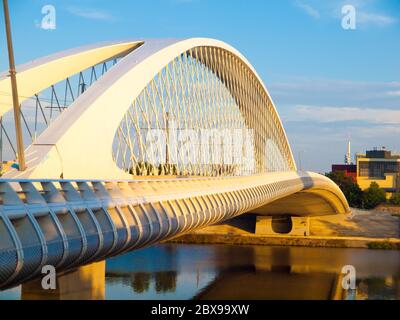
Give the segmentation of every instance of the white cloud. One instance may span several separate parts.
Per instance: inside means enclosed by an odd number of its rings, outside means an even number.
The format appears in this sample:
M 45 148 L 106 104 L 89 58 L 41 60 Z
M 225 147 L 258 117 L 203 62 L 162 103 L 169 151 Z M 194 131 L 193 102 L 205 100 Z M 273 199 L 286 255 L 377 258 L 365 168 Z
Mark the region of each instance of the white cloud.
M 365 12 L 359 12 L 357 15 L 357 19 L 358 23 L 363 24 L 371 24 L 382 27 L 390 25 L 396 23 L 397 21 L 396 19 L 390 16 L 385 15 L 381 14 Z
M 108 12 L 96 9 L 83 8 L 73 7 L 69 7 L 67 10 L 72 14 L 76 16 L 88 19 L 97 20 L 108 21 L 112 21 L 116 18 L 109 13 Z
M 353 5 L 356 9 L 356 19 L 357 25 L 368 25 L 381 27 L 385 27 L 396 23 L 397 19 L 387 14 L 382 13 L 378 8 L 378 1 L 374 0 L 340 0 L 337 4 L 334 10 L 336 13 L 340 13 L 342 6 L 348 4 Z M 341 14 L 336 16 L 341 19 L 342 18 Z
M 275 82 L 269 83 L 267 87 L 271 94 L 276 104 L 279 108 L 283 107 L 283 113 L 286 106 L 301 105 L 330 106 L 342 107 L 353 106 L 361 106 L 364 108 L 376 108 L 376 106 L 387 109 L 393 109 L 400 108 L 400 82 L 368 81 L 355 81 L 317 77 L 283 77 Z
M 400 97 L 400 90 L 398 91 L 390 91 L 386 93 L 390 96 Z
M 397 23 L 398 19 L 393 12 L 389 13 L 382 12 L 380 4 L 378 0 L 331 0 L 327 1 L 313 0 L 294 0 L 294 5 L 301 9 L 310 16 L 317 19 L 321 17 L 337 19 L 341 20 L 343 16 L 341 12 L 344 5 L 351 5 L 355 7 L 356 11 L 356 19 L 357 25 L 364 26 L 372 26 L 385 27 Z
M 359 136 L 365 139 L 367 138 L 376 137 L 381 137 L 385 138 L 390 137 L 394 137 L 400 135 L 400 126 L 386 125 L 388 126 L 381 126 L 361 127 L 355 128 L 354 132 L 355 131 L 358 131 L 358 136 Z
M 270 86 L 281 89 L 311 90 L 338 91 L 347 89 L 351 91 L 358 90 L 369 90 L 367 91 L 375 90 L 380 91 L 385 89 L 392 88 L 396 90 L 400 88 L 400 82 L 382 82 L 356 81 L 341 79 L 337 79 L 317 77 L 312 78 L 308 77 L 295 77 L 287 77 L 281 81 L 272 83 Z
M 363 121 L 375 124 L 383 125 L 387 124 L 391 125 L 396 124 L 400 124 L 400 110 L 393 109 L 371 108 L 346 107 L 342 108 L 325 106 L 315 106 L 297 105 L 287 117 L 287 120 L 292 121 L 313 121 L 321 123 L 330 123 L 344 121 Z
M 297 0 L 295 3 L 297 7 L 301 9 L 307 14 L 312 17 L 316 19 L 318 19 L 320 18 L 320 14 L 319 11 L 310 5 L 303 2 L 299 0 Z

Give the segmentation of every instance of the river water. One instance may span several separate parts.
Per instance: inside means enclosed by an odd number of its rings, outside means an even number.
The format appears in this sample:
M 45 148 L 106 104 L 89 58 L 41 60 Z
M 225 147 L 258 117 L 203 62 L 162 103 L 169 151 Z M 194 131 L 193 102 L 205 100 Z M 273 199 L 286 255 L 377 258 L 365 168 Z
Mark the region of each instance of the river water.
M 130 253 L 108 260 L 106 265 L 105 298 L 109 300 L 120 299 L 331 299 L 339 294 L 342 299 L 400 299 L 400 251 L 356 249 L 252 246 L 203 245 L 162 244 Z M 356 290 L 342 290 L 343 274 L 343 266 L 349 270 L 349 265 L 356 274 Z M 20 287 L 0 293 L 0 299 L 20 299 Z

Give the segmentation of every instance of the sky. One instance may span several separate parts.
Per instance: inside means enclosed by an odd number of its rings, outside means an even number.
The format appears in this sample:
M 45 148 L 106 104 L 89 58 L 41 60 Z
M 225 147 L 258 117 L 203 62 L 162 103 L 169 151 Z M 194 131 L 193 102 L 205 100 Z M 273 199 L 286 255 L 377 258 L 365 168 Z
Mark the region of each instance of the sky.
M 166 38 L 209 37 L 227 42 L 243 53 L 258 71 L 272 97 L 285 127 L 296 162 L 303 169 L 319 172 L 329 172 L 331 163 L 343 163 L 349 138 L 352 144 L 352 153 L 363 152 L 367 149 L 384 146 L 391 150 L 400 151 L 400 0 L 182 0 L 63 0 L 9 0 L 16 63 L 20 64 L 61 50 L 103 41 L 145 38 Z M 42 7 L 51 4 L 56 10 L 55 30 L 41 29 Z M 344 5 L 352 5 L 355 9 L 355 29 L 343 29 L 342 24 L 342 9 Z M 7 70 L 6 42 L 4 32 L 4 17 L 0 15 L 0 69 Z

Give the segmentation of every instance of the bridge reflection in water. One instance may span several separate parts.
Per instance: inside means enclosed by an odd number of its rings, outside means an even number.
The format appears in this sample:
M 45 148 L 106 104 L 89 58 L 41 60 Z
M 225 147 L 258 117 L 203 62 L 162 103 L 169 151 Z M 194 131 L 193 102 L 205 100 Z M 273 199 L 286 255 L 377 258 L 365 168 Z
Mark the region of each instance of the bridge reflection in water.
M 152 247 L 107 260 L 106 272 L 104 277 L 104 264 L 100 263 L 90 267 L 91 271 L 68 275 L 69 283 L 63 282 L 63 275 L 58 279 L 59 289 L 51 293 L 39 289 L 39 283 L 24 285 L 21 299 L 200 299 L 400 299 L 400 251 L 382 251 L 358 249 L 343 249 L 249 246 L 244 247 L 212 245 L 204 246 L 166 244 Z M 344 292 L 341 288 L 341 270 L 343 266 L 351 264 L 357 269 L 357 291 Z

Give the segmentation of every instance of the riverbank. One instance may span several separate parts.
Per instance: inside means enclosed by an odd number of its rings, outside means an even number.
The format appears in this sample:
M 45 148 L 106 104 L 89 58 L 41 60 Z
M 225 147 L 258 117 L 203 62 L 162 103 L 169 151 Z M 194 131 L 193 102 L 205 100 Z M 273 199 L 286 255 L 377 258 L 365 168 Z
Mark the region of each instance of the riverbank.
M 218 244 L 241 245 L 255 245 L 278 246 L 294 246 L 317 247 L 340 248 L 362 248 L 375 249 L 400 250 L 400 239 L 392 238 L 375 238 L 353 237 L 325 237 L 309 236 L 305 237 L 289 236 L 263 236 L 251 235 L 225 234 L 195 233 L 190 233 L 168 241 L 170 243 L 193 244 Z
M 207 227 L 203 229 L 183 235 L 169 241 L 175 243 L 200 244 L 218 244 L 241 245 L 292 246 L 320 247 L 339 248 L 358 248 L 400 250 L 400 218 L 390 213 L 379 210 L 368 211 L 353 209 L 353 213 L 351 217 L 339 215 L 309 218 L 310 236 L 264 235 L 257 235 L 254 228 L 243 228 L 241 223 L 235 223 L 223 224 Z

